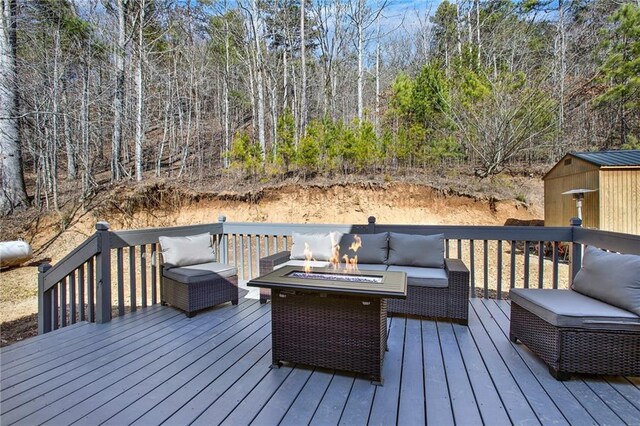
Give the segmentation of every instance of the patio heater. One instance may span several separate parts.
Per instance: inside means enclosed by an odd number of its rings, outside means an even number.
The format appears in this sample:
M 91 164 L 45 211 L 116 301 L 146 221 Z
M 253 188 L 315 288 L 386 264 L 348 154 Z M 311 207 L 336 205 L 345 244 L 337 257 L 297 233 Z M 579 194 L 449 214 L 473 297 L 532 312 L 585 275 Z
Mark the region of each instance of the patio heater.
M 573 189 L 562 193 L 562 195 L 572 195 L 574 200 L 576 201 L 577 216 L 582 222 L 582 203 L 584 199 L 585 194 L 597 191 L 597 189 Z

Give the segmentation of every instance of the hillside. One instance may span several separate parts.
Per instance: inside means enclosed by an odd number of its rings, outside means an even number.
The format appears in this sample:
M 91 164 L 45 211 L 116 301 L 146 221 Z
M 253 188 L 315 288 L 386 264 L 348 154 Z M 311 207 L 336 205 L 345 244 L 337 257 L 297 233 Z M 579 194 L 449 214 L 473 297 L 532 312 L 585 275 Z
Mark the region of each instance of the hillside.
M 37 310 L 37 264 L 45 259 L 55 263 L 94 232 L 95 223 L 100 220 L 108 220 L 113 230 L 203 223 L 216 221 L 219 215 L 225 215 L 229 221 L 320 223 L 366 223 L 369 216 L 376 216 L 378 223 L 423 224 L 501 225 L 510 217 L 525 220 L 542 218 L 541 181 L 536 178 L 503 177 L 497 181 L 461 179 L 458 185 L 453 178 L 447 188 L 436 177 L 414 176 L 386 184 L 383 179 L 335 182 L 320 180 L 306 182 L 286 181 L 276 185 L 234 184 L 234 190 L 205 191 L 204 187 L 216 188 L 229 185 L 201 182 L 195 183 L 156 181 L 138 185 L 124 184 L 105 189 L 83 209 L 70 196 L 61 214 L 38 215 L 33 209 L 0 222 L 5 238 L 22 238 L 31 243 L 35 254 L 32 265 L 0 272 L 0 316 L 3 344 L 15 330 L 32 332 Z M 19 326 L 6 324 L 17 319 Z M 431 180 L 431 186 L 419 182 Z M 529 202 L 517 201 L 516 197 Z

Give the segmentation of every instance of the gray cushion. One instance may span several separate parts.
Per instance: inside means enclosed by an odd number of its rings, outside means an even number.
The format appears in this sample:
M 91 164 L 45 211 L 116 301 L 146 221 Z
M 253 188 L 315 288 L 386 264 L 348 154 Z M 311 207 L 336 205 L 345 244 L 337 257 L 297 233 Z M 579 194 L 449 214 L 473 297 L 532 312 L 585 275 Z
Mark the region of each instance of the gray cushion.
M 387 269 L 387 265 L 383 264 L 371 264 L 361 263 L 359 262 L 357 266 L 359 270 L 364 271 L 386 271 Z M 345 266 L 341 263 L 341 267 Z
M 342 234 L 337 232 L 329 233 L 300 233 L 292 232 L 292 239 L 293 241 L 290 254 L 290 259 L 295 260 L 305 260 L 305 243 L 307 244 L 310 251 L 311 251 L 313 260 L 322 261 L 329 261 L 332 255 L 333 244 L 337 244 L 340 240 Z
M 386 262 L 388 257 L 388 232 L 373 234 L 344 234 L 340 240 L 339 245 L 340 261 L 344 262 L 343 258 L 346 254 L 350 259 L 357 255 L 358 263 L 375 264 L 381 264 Z M 357 235 L 361 241 L 361 247 L 355 252 L 349 248 L 356 240 Z
M 212 279 L 219 277 L 227 278 L 237 275 L 237 268 L 231 265 L 214 262 L 178 267 L 163 270 L 163 275 L 176 281 L 187 284 Z
M 414 266 L 432 268 L 444 268 L 444 234 L 428 235 L 429 236 L 394 233 L 392 231 L 389 235 L 389 255 L 387 264 L 392 265 Z
M 407 273 L 407 285 L 410 286 L 435 287 L 440 288 L 444 288 L 448 287 L 448 279 L 446 271 L 440 268 L 429 268 L 405 266 L 389 265 L 386 271 L 399 271 Z
M 274 270 L 281 268 L 285 266 L 304 266 L 306 262 L 305 260 L 290 260 L 284 263 L 274 266 Z M 313 268 L 329 267 L 331 262 L 325 261 L 309 261 L 309 265 Z
M 628 330 L 640 330 L 640 317 L 626 310 L 611 305 L 571 290 L 547 289 L 511 289 L 510 294 L 511 300 L 554 326 L 587 329 Z
M 627 254 L 609 253 L 594 247 L 587 246 L 584 254 L 582 267 L 575 277 L 573 284 L 573 290 L 634 313 L 640 316 L 640 256 Z
M 170 268 L 212 262 L 216 260 L 211 240 L 211 235 L 207 233 L 181 237 L 173 237 L 159 236 L 159 242 L 161 247 L 163 260 L 165 268 Z

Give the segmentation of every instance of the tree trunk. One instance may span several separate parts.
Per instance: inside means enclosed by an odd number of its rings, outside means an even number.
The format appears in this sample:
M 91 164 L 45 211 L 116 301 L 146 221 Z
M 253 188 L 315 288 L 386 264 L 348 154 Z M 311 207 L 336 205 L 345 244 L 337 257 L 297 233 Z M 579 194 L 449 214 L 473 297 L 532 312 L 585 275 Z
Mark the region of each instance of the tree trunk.
M 305 28 L 305 4 L 306 0 L 300 0 L 300 44 L 301 66 L 301 87 L 299 131 L 300 138 L 304 134 L 307 118 L 307 99 L 306 95 L 307 89 L 306 63 Z
M 2 0 L 2 16 L 0 20 L 0 91 L 2 95 L 0 99 L 0 159 L 1 163 L 0 196 L 0 216 L 5 216 L 19 210 L 25 209 L 28 205 L 22 166 L 22 158 L 18 118 L 18 89 L 16 77 L 17 64 L 16 51 L 16 0 Z
M 363 24 L 364 6 L 365 8 L 364 0 L 358 0 L 358 9 L 357 13 L 358 17 L 356 22 L 357 28 L 357 55 L 358 65 L 357 88 L 357 101 L 358 103 L 357 108 L 358 120 L 362 122 L 364 109 L 363 95 L 364 73 L 363 65 L 364 47 L 364 33 Z
M 223 156 L 223 163 L 225 168 L 229 167 L 229 159 L 227 154 L 230 149 L 229 119 L 230 121 L 229 102 L 229 91 L 228 80 L 230 76 L 230 72 L 229 67 L 230 63 L 229 28 L 228 17 L 225 20 L 225 68 L 223 82 L 224 112 L 224 147 L 225 153 Z M 227 13 L 227 3 L 225 0 L 225 17 Z
M 144 83 L 143 79 L 144 55 L 145 52 L 143 31 L 145 23 L 145 14 L 146 0 L 140 0 L 139 8 L 138 37 L 138 56 L 137 60 L 135 80 L 137 100 L 136 119 L 135 159 L 135 171 L 136 181 L 143 181 L 143 153 L 144 131 Z
M 116 0 L 118 20 L 118 40 L 115 49 L 115 75 L 114 112 L 114 124 L 112 140 L 111 181 L 118 181 L 122 178 L 120 155 L 122 147 L 123 135 L 123 129 L 125 77 L 126 34 L 125 7 L 125 0 Z
M 257 100 L 258 130 L 258 139 L 263 156 L 266 150 L 265 127 L 265 103 L 263 73 L 264 75 L 264 66 L 261 52 L 260 39 L 258 32 L 258 23 L 257 19 L 258 9 L 256 0 L 251 0 L 251 22 L 253 35 L 255 43 L 256 82 Z

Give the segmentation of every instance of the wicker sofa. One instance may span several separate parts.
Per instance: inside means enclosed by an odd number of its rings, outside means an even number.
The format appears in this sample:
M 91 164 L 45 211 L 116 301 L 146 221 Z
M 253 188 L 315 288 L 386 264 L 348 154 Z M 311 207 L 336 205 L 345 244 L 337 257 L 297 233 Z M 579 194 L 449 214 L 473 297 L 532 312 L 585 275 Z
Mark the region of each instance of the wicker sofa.
M 328 267 L 332 256 L 340 259 L 358 257 L 358 270 L 377 270 L 404 271 L 407 275 L 407 298 L 387 300 L 387 309 L 390 314 L 406 314 L 432 318 L 445 318 L 464 324 L 468 324 L 469 271 L 460 259 L 444 259 L 444 238 L 442 234 L 428 236 L 392 233 L 374 234 L 340 234 L 332 238 L 326 234 L 293 234 L 293 244 L 290 251 L 283 251 L 260 259 L 259 265 L 261 276 L 285 265 L 303 266 L 305 262 L 304 255 L 304 247 L 311 248 L 313 259 L 310 263 L 312 267 Z M 260 289 L 260 302 L 265 303 L 270 297 L 270 290 Z M 361 246 L 355 253 L 351 248 L 357 237 Z
M 237 270 L 234 266 L 216 262 L 210 235 L 206 233 L 197 235 L 181 237 L 160 237 L 161 253 L 161 275 L 160 298 L 163 305 L 169 304 L 185 312 L 188 317 L 193 317 L 197 311 L 227 302 L 237 305 L 239 296 Z
M 521 341 L 547 364 L 551 374 L 558 380 L 566 380 L 574 373 L 640 376 L 640 256 L 609 253 L 593 247 L 587 247 L 581 269 L 576 276 L 571 290 L 547 289 L 512 289 L 510 293 L 511 305 L 510 339 L 514 342 Z

